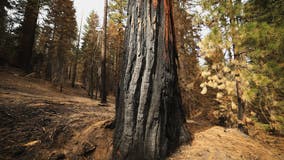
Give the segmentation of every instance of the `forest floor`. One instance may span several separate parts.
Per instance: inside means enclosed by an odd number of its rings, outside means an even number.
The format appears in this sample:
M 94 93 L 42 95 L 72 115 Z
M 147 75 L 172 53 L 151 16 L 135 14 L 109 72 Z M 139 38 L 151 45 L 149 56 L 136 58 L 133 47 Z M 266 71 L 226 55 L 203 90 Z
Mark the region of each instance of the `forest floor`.
M 114 114 L 113 97 L 110 98 L 110 103 L 106 106 L 101 106 L 97 100 L 92 100 L 85 95 L 87 94 L 82 88 L 72 89 L 69 87 L 63 88 L 63 93 L 60 93 L 58 88 L 46 81 L 25 76 L 23 72 L 14 69 L 0 68 L 0 75 L 1 79 L 0 86 L 0 95 L 1 99 L 0 104 L 0 160 L 16 159 L 23 160 L 39 160 L 76 159 L 108 159 L 111 152 L 112 144 L 112 130 L 107 128 L 112 121 Z
M 222 127 L 214 126 L 200 132 L 196 132 L 194 138 L 192 145 L 185 145 L 179 148 L 177 152 L 172 155 L 168 160 L 284 160 L 284 143 L 283 139 L 278 139 L 274 137 L 270 137 L 270 140 L 267 135 L 263 136 L 268 139 L 263 139 L 259 141 L 241 132 L 237 129 L 225 129 Z
M 36 160 L 83 159 L 98 159 L 105 160 L 110 159 L 112 144 L 112 138 L 113 130 L 111 124 L 113 120 L 115 112 L 114 105 L 114 97 L 110 97 L 108 105 L 104 106 L 100 105 L 99 101 L 88 98 L 85 91 L 80 88 L 73 89 L 66 86 L 61 94 L 58 88 L 46 81 L 27 76 L 19 70 L 12 68 L 0 67 L 0 73 L 0 160 Z M 284 138 L 271 136 L 255 128 L 250 130 L 250 137 L 235 129 L 224 129 L 223 127 L 215 126 L 205 119 L 200 117 L 196 119 L 188 121 L 188 125 L 190 129 L 194 134 L 194 139 L 191 145 L 184 145 L 168 158 L 171 160 L 189 159 L 196 160 L 259 160 L 279 160 L 284 159 Z

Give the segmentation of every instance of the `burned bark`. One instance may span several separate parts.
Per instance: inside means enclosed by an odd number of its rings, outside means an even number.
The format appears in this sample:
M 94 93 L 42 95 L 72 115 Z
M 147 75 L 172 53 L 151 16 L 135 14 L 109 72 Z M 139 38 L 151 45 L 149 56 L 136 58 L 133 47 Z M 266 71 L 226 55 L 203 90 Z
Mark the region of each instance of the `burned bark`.
M 23 68 L 26 72 L 30 72 L 32 70 L 31 61 L 33 50 L 35 38 L 36 29 L 37 25 L 37 21 L 39 12 L 39 1 L 37 0 L 29 0 L 27 3 L 25 10 L 24 23 L 23 21 L 22 31 L 22 35 L 20 41 L 19 59 L 18 62 L 22 69 Z
M 117 97 L 116 108 L 116 127 L 114 137 L 113 159 L 164 159 L 167 155 L 173 151 L 182 143 L 190 141 L 190 135 L 184 126 L 185 118 L 184 112 L 182 106 L 180 92 L 178 87 L 177 64 L 176 66 L 177 54 L 175 43 L 174 26 L 172 12 L 172 0 L 149 0 L 137 1 L 129 1 L 128 8 L 128 19 L 126 32 L 124 64 Z

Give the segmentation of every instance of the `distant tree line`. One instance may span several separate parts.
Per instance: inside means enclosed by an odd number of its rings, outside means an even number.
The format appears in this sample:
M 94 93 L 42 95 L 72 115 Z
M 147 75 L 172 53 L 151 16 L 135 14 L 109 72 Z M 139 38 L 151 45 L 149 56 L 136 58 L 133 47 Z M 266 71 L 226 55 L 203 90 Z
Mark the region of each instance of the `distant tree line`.
M 6 0 L 1 2 L 1 17 L 0 58 L 2 64 L 7 64 L 22 68 L 27 74 L 34 73 L 38 77 L 43 78 L 58 86 L 61 92 L 64 85 L 70 85 L 74 88 L 79 87 L 86 89 L 88 95 L 92 98 L 98 98 L 98 93 L 104 93 L 104 102 L 106 102 L 106 93 L 114 95 L 118 84 L 119 72 L 122 59 L 123 45 L 126 16 L 126 0 L 111 0 L 106 11 L 106 19 L 110 19 L 105 24 L 105 28 L 101 29 L 98 16 L 94 11 L 88 16 L 86 25 L 82 27 L 81 24 L 77 24 L 75 15 L 76 11 L 72 0 L 49 0 L 45 1 L 37 0 Z M 104 63 L 102 63 L 102 51 L 104 51 L 105 58 Z M 104 90 L 102 87 L 102 81 L 106 83 Z M 103 44 L 104 34 L 108 37 Z M 107 27 L 110 31 L 104 32 Z M 102 77 L 102 71 L 106 73 Z M 108 79 L 101 79 L 106 76 Z M 105 65 L 105 69 L 101 68 Z M 104 44 L 104 49 L 101 48 Z

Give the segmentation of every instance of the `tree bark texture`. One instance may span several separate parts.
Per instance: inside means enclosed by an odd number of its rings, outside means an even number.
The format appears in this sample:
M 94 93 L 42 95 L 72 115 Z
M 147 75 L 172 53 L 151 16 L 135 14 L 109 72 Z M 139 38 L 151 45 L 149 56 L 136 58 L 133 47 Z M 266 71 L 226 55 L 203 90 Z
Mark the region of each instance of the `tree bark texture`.
M 22 68 L 25 69 L 26 72 L 30 72 L 32 70 L 31 61 L 32 56 L 33 52 L 33 48 L 35 39 L 35 34 L 37 25 L 37 21 L 39 12 L 39 0 L 28 0 L 25 10 L 24 20 L 22 28 L 22 35 L 20 41 L 19 59 L 19 63 Z
M 181 144 L 190 140 L 190 135 L 185 126 L 184 127 L 185 117 L 182 106 L 180 92 L 178 86 L 177 65 L 176 67 L 177 53 L 175 43 L 174 27 L 172 11 L 172 0 L 131 0 L 128 5 L 128 18 L 125 41 L 125 54 L 121 80 L 117 95 L 116 108 L 116 127 L 114 137 L 113 159 L 129 160 L 136 159 L 143 159 L 147 160 L 160 159 L 165 159 L 167 155 L 173 151 Z

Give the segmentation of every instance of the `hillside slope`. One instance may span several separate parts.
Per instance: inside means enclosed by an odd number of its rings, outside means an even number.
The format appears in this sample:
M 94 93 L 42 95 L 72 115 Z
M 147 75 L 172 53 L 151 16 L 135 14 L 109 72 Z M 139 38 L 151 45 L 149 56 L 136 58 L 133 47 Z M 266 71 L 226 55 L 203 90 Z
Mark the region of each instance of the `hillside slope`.
M 112 138 L 113 130 L 110 125 L 114 117 L 114 98 L 111 96 L 108 106 L 100 106 L 99 101 L 89 99 L 84 90 L 79 88 L 73 89 L 66 86 L 61 94 L 57 88 L 46 81 L 25 76 L 21 71 L 10 68 L 0 68 L 0 160 L 8 160 L 41 159 L 45 160 L 74 159 L 83 160 L 87 159 L 104 160 L 110 159 L 112 147 Z M 279 160 L 284 159 L 284 138 L 265 135 L 266 136 L 258 136 L 253 132 L 250 137 L 242 133 L 236 129 L 225 129 L 221 127 L 215 126 L 206 121 L 197 120 L 193 121 L 188 121 L 189 128 L 195 134 L 193 144 L 183 146 L 175 153 L 169 157 L 169 160 L 186 160 L 188 159 L 197 160 Z
M 0 75 L 1 79 L 0 86 L 0 95 L 1 99 L 0 104 L 0 160 L 30 159 L 94 159 L 105 159 L 109 158 L 112 144 L 112 130 L 107 128 L 108 124 L 112 121 L 114 114 L 113 97 L 110 102 L 107 106 L 100 106 L 99 101 L 90 99 L 85 96 L 87 93 L 80 88 L 74 89 L 67 87 L 63 88 L 63 93 L 60 93 L 57 88 L 46 81 L 25 76 L 21 71 L 14 69 L 0 68 Z
M 196 160 L 279 160 L 284 159 L 283 152 L 279 151 L 272 151 L 272 148 L 268 148 L 269 145 L 265 146 L 254 140 L 249 136 L 244 134 L 237 129 L 224 129 L 223 127 L 215 126 L 206 130 L 195 134 L 195 138 L 191 146 L 187 145 L 181 147 L 178 152 L 171 156 L 169 159 L 172 160 L 178 159 L 179 160 L 191 160 L 189 159 Z M 283 138 L 282 141 L 283 144 Z

